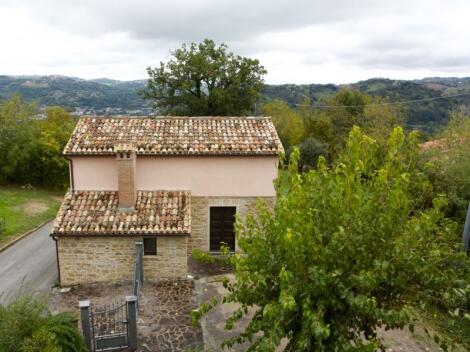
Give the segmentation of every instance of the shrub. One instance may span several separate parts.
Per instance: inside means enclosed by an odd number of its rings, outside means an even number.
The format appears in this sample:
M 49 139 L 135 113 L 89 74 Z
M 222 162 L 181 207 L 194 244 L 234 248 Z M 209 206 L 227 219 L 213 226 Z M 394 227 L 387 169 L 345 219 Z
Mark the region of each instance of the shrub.
M 449 123 L 443 131 L 440 140 L 436 141 L 436 147 L 432 147 L 424 151 L 424 158 L 428 163 L 427 173 L 432 182 L 436 193 L 443 193 L 447 194 L 449 201 L 449 206 L 446 213 L 463 225 L 466 213 L 470 200 L 470 135 L 470 117 L 462 114 L 453 114 Z
M 48 309 L 45 297 L 36 297 L 29 295 L 24 295 L 7 305 L 0 305 L 0 351 L 5 352 L 30 352 L 43 351 L 54 352 L 58 351 L 65 352 L 82 352 L 86 351 L 85 343 L 81 335 L 76 328 L 75 318 L 71 315 L 67 313 L 51 314 Z
M 466 260 L 455 240 L 455 224 L 444 217 L 443 210 L 447 201 L 442 197 L 435 198 L 431 209 L 420 209 L 421 201 L 416 195 L 417 190 L 427 187 L 417 168 L 417 135 L 413 132 L 406 138 L 401 128 L 394 129 L 388 140 L 385 152 L 374 140 L 364 135 L 357 126 L 351 131 L 346 148 L 337 166 L 330 169 L 321 158 L 317 168 L 301 175 L 298 170 L 299 151 L 293 152 L 287 172 L 281 172 L 277 184 L 277 202 L 273 211 L 265 206 L 259 205 L 257 215 L 251 215 L 237 225 L 238 245 L 245 254 L 232 257 L 235 268 L 236 281 L 223 283 L 229 291 L 223 302 L 236 302 L 241 305 L 225 323 L 228 330 L 240 319 L 247 314 L 250 307 L 255 307 L 255 314 L 243 332 L 223 343 L 229 347 L 236 343 L 249 342 L 248 351 L 274 351 L 285 337 L 288 341 L 285 351 L 371 351 L 383 347 L 376 334 L 377 327 L 402 328 L 412 322 L 412 306 L 421 300 L 443 295 L 457 285 L 458 267 Z M 202 311 L 212 307 L 210 302 Z
M 58 345 L 55 335 L 47 330 L 46 328 L 41 328 L 33 333 L 32 337 L 26 338 L 22 344 L 21 352 L 60 352 L 62 351 Z

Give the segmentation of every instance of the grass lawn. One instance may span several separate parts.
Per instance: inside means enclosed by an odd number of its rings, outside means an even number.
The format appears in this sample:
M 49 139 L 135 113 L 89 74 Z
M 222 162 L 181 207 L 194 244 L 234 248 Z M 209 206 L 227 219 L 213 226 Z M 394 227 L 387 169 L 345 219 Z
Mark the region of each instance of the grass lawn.
M 0 236 L 0 247 L 1 247 L 16 237 L 37 226 L 41 223 L 48 219 L 55 217 L 63 195 L 61 192 L 55 192 L 43 190 L 33 190 L 23 189 L 18 186 L 0 186 L 0 222 L 5 221 L 5 231 Z

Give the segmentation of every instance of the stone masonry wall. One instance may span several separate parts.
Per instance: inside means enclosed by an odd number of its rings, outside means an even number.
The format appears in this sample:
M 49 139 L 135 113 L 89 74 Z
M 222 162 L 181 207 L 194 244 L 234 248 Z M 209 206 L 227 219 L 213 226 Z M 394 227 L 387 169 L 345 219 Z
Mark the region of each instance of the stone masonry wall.
M 188 268 L 187 265 L 187 248 L 188 236 L 173 236 L 166 235 L 157 237 L 157 256 L 143 256 L 144 272 L 144 280 L 152 280 L 164 278 L 186 278 Z
M 134 273 L 135 249 L 135 241 L 141 238 L 135 236 L 123 237 L 102 236 L 98 237 L 58 237 L 58 246 L 61 284 L 63 286 L 104 281 L 132 280 Z M 186 276 L 187 270 L 187 236 L 157 236 L 157 256 L 144 256 L 144 280 L 154 280 L 164 278 L 181 278 Z
M 237 209 L 237 214 L 243 218 L 248 212 L 255 211 L 256 200 L 260 198 L 265 200 L 268 204 L 273 205 L 276 197 L 198 197 L 192 196 L 191 201 L 191 234 L 188 239 L 188 257 L 194 249 L 199 249 L 205 251 L 209 251 L 209 210 L 211 206 L 235 206 Z

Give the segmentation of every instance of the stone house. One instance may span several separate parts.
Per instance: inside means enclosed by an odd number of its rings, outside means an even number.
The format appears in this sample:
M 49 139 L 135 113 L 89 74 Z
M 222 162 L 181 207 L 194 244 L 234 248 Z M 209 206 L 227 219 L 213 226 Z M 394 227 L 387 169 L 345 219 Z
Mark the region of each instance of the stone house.
M 275 194 L 273 182 L 277 175 L 278 155 L 283 149 L 270 117 L 221 117 L 91 118 L 80 119 L 63 153 L 69 159 L 71 187 L 64 198 L 51 233 L 56 243 L 60 283 L 65 285 L 132 278 L 135 258 L 135 242 L 138 238 L 144 242 L 144 274 L 147 279 L 187 277 L 188 257 L 195 248 L 205 251 L 218 251 L 222 242 L 227 243 L 232 251 L 237 249 L 233 226 L 235 213 L 243 216 L 254 205 L 257 197 L 273 202 Z

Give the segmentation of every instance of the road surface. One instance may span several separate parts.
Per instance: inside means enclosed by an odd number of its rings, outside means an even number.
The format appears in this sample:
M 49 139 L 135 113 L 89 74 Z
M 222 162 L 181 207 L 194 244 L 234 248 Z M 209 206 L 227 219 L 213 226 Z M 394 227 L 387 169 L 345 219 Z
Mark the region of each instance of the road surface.
M 58 277 L 57 272 L 55 241 L 48 235 L 52 225 L 51 221 L 26 237 L 0 253 L 0 303 L 5 303 L 15 296 L 22 292 L 31 292 L 46 291 L 56 283 Z

